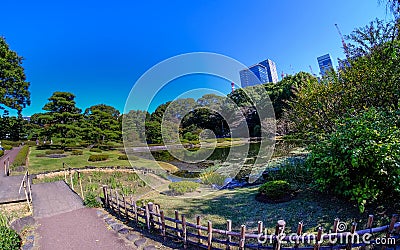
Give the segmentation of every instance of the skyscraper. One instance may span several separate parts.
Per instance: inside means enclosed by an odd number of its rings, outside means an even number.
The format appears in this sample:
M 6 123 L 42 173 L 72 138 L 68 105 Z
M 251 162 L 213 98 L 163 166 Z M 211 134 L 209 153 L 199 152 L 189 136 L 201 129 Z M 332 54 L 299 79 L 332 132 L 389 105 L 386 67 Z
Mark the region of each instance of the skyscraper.
M 255 85 L 263 83 L 270 82 L 276 83 L 278 80 L 277 72 L 275 63 L 271 60 L 267 59 L 248 68 L 240 71 L 240 75 L 241 83 L 242 87 L 254 86 Z
M 333 67 L 332 61 L 329 54 L 325 54 L 325 55 L 318 57 L 317 59 L 320 70 L 320 72 L 321 76 L 325 76 L 328 71 Z

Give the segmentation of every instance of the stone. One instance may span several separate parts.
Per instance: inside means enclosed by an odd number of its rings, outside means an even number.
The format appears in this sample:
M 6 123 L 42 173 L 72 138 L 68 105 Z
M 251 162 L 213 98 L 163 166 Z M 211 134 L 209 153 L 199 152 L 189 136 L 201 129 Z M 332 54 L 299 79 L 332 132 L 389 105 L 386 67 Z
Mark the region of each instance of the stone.
M 157 248 L 153 245 L 148 245 L 150 246 L 146 246 L 142 249 L 145 250 L 157 250 Z
M 35 219 L 31 216 L 27 216 L 27 217 L 20 218 L 11 223 L 10 227 L 14 230 L 20 233 L 22 229 L 28 226 L 31 226 L 35 224 L 36 223 Z
M 33 242 L 34 240 L 34 235 L 31 235 L 27 237 L 26 240 L 26 241 Z
M 96 213 L 98 217 L 102 217 L 102 215 L 104 215 L 102 211 L 98 210 L 97 209 Z
M 105 220 L 106 223 L 110 225 L 113 224 L 117 223 L 113 220 L 114 219 L 109 218 Z
M 110 225 L 113 230 L 117 231 L 121 230 L 124 226 L 120 224 L 116 223 L 111 225 Z
M 139 237 L 139 235 L 133 234 L 134 233 L 126 235 L 126 239 L 130 241 L 134 241 L 138 239 Z
M 22 250 L 29 250 L 33 249 L 34 246 L 32 242 L 28 243 L 22 246 Z
M 139 247 L 143 245 L 144 243 L 145 245 L 146 239 L 144 238 L 142 238 L 137 240 L 133 243 L 138 247 Z
M 124 227 L 125 228 L 123 228 L 119 230 L 118 229 L 118 233 L 123 234 L 127 234 L 131 231 L 130 230 Z

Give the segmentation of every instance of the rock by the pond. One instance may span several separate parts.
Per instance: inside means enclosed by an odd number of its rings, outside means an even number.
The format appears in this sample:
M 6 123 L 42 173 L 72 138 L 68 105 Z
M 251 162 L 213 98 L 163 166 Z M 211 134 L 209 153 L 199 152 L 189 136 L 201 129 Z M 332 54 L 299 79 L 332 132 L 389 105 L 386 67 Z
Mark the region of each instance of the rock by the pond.
M 36 221 L 35 220 L 32 216 L 28 216 L 26 217 L 20 218 L 11 223 L 10 227 L 14 230 L 20 233 L 22 229 L 28 226 L 30 226 L 34 225 Z
M 146 239 L 144 238 L 142 238 L 137 240 L 133 243 L 138 247 L 139 247 L 143 245 L 144 243 L 145 245 Z
M 234 179 L 233 180 L 225 185 L 221 188 L 219 189 L 231 189 L 243 187 L 247 185 L 247 182 L 243 181 L 239 181 Z

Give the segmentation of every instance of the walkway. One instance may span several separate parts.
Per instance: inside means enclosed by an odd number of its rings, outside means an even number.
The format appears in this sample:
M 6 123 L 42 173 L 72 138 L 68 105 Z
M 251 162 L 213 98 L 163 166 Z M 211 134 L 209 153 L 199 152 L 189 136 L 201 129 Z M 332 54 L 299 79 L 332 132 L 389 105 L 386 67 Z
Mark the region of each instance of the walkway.
M 23 178 L 23 176 L 4 176 L 4 162 L 8 157 L 11 166 L 16 156 L 21 148 L 19 147 L 15 147 L 11 150 L 6 150 L 4 156 L 0 158 L 0 204 L 3 203 L 23 201 L 26 200 L 23 190 L 20 195 L 18 192 Z

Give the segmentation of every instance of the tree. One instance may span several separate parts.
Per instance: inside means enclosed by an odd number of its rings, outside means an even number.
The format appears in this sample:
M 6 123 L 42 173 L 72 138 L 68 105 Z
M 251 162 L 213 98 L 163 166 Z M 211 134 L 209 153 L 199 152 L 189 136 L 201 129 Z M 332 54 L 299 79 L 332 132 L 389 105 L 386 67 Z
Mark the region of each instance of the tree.
M 30 93 L 28 90 L 30 84 L 26 81 L 26 77 L 22 66 L 22 62 L 23 58 L 14 51 L 10 50 L 9 46 L 6 42 L 4 37 L 0 37 L 0 109 L 5 109 L 5 107 L 17 110 L 18 114 L 20 115 L 23 108 L 30 104 Z
M 95 142 L 116 141 L 121 141 L 121 129 L 120 112 L 116 109 L 114 107 L 103 104 L 98 104 L 86 109 L 84 113 L 85 121 L 87 122 L 85 132 L 85 138 L 91 142 Z
M 81 137 L 81 129 L 83 116 L 80 109 L 76 107 L 75 99 L 75 95 L 71 93 L 67 92 L 54 92 L 52 96 L 48 100 L 50 101 L 42 108 L 48 112 L 36 115 L 35 120 L 37 123 L 43 125 L 43 128 L 40 134 L 43 139 L 49 140 L 55 138 L 59 139 L 63 142 L 74 141 L 78 141 Z

